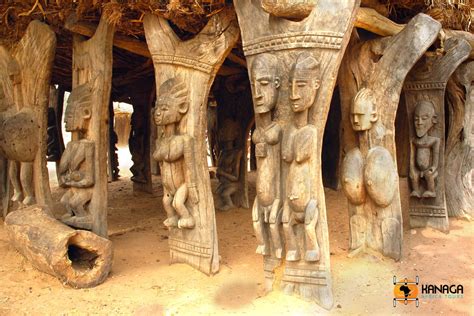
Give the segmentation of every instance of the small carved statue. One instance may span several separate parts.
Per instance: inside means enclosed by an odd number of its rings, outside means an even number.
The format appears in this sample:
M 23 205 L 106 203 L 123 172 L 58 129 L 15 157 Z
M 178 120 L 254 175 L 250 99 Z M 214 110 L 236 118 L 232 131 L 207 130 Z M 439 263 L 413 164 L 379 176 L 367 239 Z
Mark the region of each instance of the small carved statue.
M 89 203 L 92 198 L 93 189 L 92 188 L 95 182 L 94 173 L 94 163 L 95 143 L 85 138 L 84 135 L 89 128 L 89 124 L 92 114 L 91 110 L 92 108 L 91 97 L 92 91 L 89 83 L 74 88 L 68 99 L 65 115 L 65 127 L 66 131 L 76 133 L 68 144 L 61 158 L 59 166 L 59 185 L 68 189 L 61 199 L 61 203 L 65 206 L 68 212 L 60 219 L 68 225 L 84 229 L 92 229 L 92 219 L 88 207 Z
M 315 228 L 319 214 L 318 202 L 313 194 L 313 187 L 316 176 L 315 171 L 316 166 L 315 162 L 317 151 L 317 129 L 314 125 L 308 124 L 308 112 L 315 100 L 320 84 L 320 64 L 311 54 L 306 52 L 299 55 L 289 75 L 289 95 L 291 108 L 294 113 L 294 119 L 283 136 L 282 145 L 282 159 L 289 165 L 289 169 L 286 184 L 286 198 L 284 203 L 282 220 L 287 244 L 286 261 L 300 261 L 300 247 L 297 243 L 297 238 L 294 225 L 304 224 L 305 230 L 305 254 L 304 259 L 309 262 L 318 261 L 320 257 L 320 251 Z
M 438 175 L 438 165 L 440 145 L 440 139 L 429 135 L 429 132 L 437 121 L 437 117 L 433 103 L 429 101 L 421 101 L 417 103 L 414 112 L 414 121 L 416 136 L 411 140 L 412 152 L 416 154 L 411 156 L 410 165 L 410 177 L 413 190 L 410 196 L 420 198 L 431 198 L 436 197 L 435 180 Z M 421 192 L 420 178 L 424 178 L 426 182 L 426 190 Z
M 281 214 L 282 204 L 280 196 L 280 150 L 282 134 L 282 128 L 276 121 L 272 121 L 272 112 L 276 106 L 281 82 L 279 72 L 278 58 L 270 54 L 261 54 L 256 57 L 250 68 L 256 126 L 252 139 L 255 144 L 255 153 L 257 161 L 257 179 L 256 187 L 257 193 L 252 210 L 253 224 L 258 244 L 256 252 L 263 255 L 271 255 L 266 225 L 269 225 L 270 235 L 276 257 L 281 259 L 283 248 L 279 229 L 281 221 Z
M 216 173 L 219 183 L 216 192 L 220 198 L 220 202 L 218 208 L 224 211 L 235 208 L 235 206 L 232 200 L 232 195 L 239 191 L 240 185 L 239 179 L 240 175 L 240 168 L 243 152 L 242 148 L 239 144 L 239 138 L 241 135 L 241 130 L 238 122 L 228 119 L 224 121 L 224 122 L 219 134 L 219 142 L 222 149 L 219 154 Z
M 195 225 L 195 220 L 186 205 L 189 197 L 192 204 L 197 204 L 199 200 L 198 194 L 196 172 L 192 156 L 194 143 L 194 139 L 182 131 L 181 123 L 188 110 L 189 104 L 187 87 L 183 79 L 179 77 L 175 77 L 167 80 L 161 85 L 156 103 L 154 117 L 154 121 L 157 126 L 162 126 L 164 135 L 158 139 L 156 149 L 153 155 L 154 159 L 162 163 L 160 166 L 164 191 L 163 202 L 164 207 L 167 214 L 167 218 L 164 222 L 164 226 L 192 229 Z

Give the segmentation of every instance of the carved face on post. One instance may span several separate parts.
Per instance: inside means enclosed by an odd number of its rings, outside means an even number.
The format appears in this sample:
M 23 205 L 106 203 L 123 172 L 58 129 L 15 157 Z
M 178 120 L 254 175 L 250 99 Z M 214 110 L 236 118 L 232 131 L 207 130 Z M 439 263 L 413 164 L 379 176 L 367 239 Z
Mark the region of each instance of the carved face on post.
M 154 116 L 154 121 L 157 126 L 163 126 L 173 124 L 180 122 L 183 116 L 187 111 L 189 106 L 188 99 L 188 93 L 186 85 L 181 78 L 176 77 L 166 80 L 160 87 L 157 101 L 156 102 Z
M 376 101 L 372 91 L 368 89 L 364 88 L 359 91 L 355 97 L 351 107 L 351 112 L 350 117 L 352 126 L 355 131 L 363 131 L 371 129 L 372 125 L 377 121 L 378 117 L 376 107 Z
M 433 125 L 437 123 L 437 116 L 432 102 L 428 101 L 421 101 L 416 104 L 414 115 L 414 121 L 416 133 L 417 137 L 422 137 L 427 134 L 429 130 L 433 127 Z
M 92 109 L 92 91 L 91 87 L 89 83 L 75 87 L 72 91 L 67 101 L 67 106 L 65 114 L 65 127 L 66 131 L 70 132 L 79 131 L 86 131 L 91 117 Z
M 267 54 L 257 55 L 251 67 L 251 83 L 253 95 L 254 107 L 255 113 L 266 113 L 271 111 L 276 106 L 278 95 L 278 90 L 280 86 L 280 79 L 278 73 L 278 59 L 273 55 Z
M 289 92 L 291 107 L 294 112 L 301 112 L 310 108 L 313 104 L 318 90 L 320 86 L 319 72 L 320 68 L 319 62 L 309 53 L 306 52 L 299 55 L 289 75 Z

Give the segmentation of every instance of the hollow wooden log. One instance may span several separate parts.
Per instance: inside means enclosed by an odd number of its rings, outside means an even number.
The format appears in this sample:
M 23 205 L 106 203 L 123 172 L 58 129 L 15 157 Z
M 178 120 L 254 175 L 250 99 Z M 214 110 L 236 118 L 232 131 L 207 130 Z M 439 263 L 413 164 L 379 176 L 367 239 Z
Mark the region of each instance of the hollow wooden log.
M 112 242 L 87 231 L 73 229 L 49 216 L 44 210 L 37 206 L 32 206 L 27 208 L 10 213 L 5 220 L 5 226 L 8 237 L 11 243 L 21 254 L 27 258 L 36 269 L 56 277 L 63 283 L 75 288 L 87 288 L 96 286 L 104 281 L 111 270 L 113 255 Z

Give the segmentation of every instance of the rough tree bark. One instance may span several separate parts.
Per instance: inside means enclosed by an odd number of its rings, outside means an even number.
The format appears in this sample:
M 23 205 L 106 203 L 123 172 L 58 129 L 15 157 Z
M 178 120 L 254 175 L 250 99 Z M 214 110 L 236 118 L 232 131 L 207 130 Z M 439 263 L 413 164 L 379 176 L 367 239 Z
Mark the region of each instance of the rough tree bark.
M 339 74 L 339 84 L 341 96 L 343 153 L 344 157 L 341 168 L 341 184 L 349 203 L 350 225 L 350 255 L 355 255 L 361 252 L 371 251 L 399 260 L 402 254 L 402 217 L 397 170 L 394 123 L 403 82 L 411 68 L 435 40 L 441 28 L 441 24 L 426 15 L 419 14 L 408 23 L 404 30 L 394 36 L 360 43 L 355 32 L 346 54 Z
M 449 225 L 445 197 L 445 165 L 444 161 L 445 153 L 445 94 L 446 84 L 450 76 L 456 69 L 469 55 L 471 48 L 468 42 L 463 39 L 451 38 L 444 42 L 444 52 L 426 53 L 409 73 L 404 85 L 405 101 L 407 108 L 410 136 L 410 164 L 409 171 L 411 190 L 409 204 L 410 227 L 431 227 L 445 232 L 449 232 Z
M 9 213 L 5 220 L 5 229 L 10 242 L 22 255 L 26 257 L 35 268 L 56 277 L 63 283 L 75 288 L 84 288 L 93 287 L 103 282 L 111 270 L 113 254 L 112 242 L 87 231 L 73 229 L 52 218 L 42 209 L 36 205 Z
M 154 120 L 158 127 L 158 138 L 154 158 L 159 161 L 164 191 L 163 203 L 168 216 L 164 224 L 170 228 L 169 244 L 172 263 L 186 263 L 207 274 L 217 273 L 219 266 L 214 206 L 208 170 L 206 144 L 207 100 L 211 85 L 220 66 L 238 38 L 238 27 L 233 13 L 227 9 L 211 18 L 206 27 L 191 40 L 181 42 L 165 19 L 151 15 L 145 15 L 144 26 L 147 43 L 151 53 L 155 69 L 157 100 L 154 112 Z

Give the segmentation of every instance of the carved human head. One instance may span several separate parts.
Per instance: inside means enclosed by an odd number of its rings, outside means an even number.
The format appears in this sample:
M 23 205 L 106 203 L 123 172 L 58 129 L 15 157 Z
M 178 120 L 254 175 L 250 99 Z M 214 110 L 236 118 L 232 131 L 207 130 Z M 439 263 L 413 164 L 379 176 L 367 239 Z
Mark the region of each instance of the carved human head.
M 280 86 L 280 82 L 278 60 L 276 56 L 269 54 L 261 54 L 256 57 L 252 63 L 251 68 L 251 82 L 254 106 L 255 113 L 266 113 L 274 109 L 278 98 L 278 90 Z
M 378 116 L 377 112 L 376 101 L 374 94 L 372 90 L 366 88 L 362 88 L 356 95 L 351 105 L 351 109 L 350 118 L 352 126 L 355 131 L 363 131 L 371 129 L 372 125 L 378 120 Z
M 71 92 L 67 101 L 67 105 L 64 118 L 66 131 L 70 132 L 77 131 L 87 131 L 92 112 L 92 95 L 93 91 L 91 82 L 84 84 L 75 87 Z
M 427 134 L 429 130 L 433 127 L 433 125 L 437 123 L 437 117 L 433 103 L 430 101 L 419 101 L 416 105 L 414 112 L 414 121 L 415 129 L 417 137 L 421 137 Z
M 308 52 L 304 52 L 297 56 L 296 61 L 291 70 L 289 76 L 289 95 L 291 107 L 294 112 L 301 112 L 310 108 L 314 103 L 320 84 L 320 62 Z
M 180 77 L 174 77 L 167 80 L 160 86 L 158 96 L 155 107 L 154 118 L 155 124 L 159 126 L 163 126 L 180 122 L 183 116 L 188 110 L 189 105 L 188 96 L 188 91 L 185 81 Z

